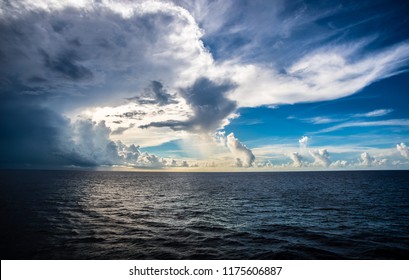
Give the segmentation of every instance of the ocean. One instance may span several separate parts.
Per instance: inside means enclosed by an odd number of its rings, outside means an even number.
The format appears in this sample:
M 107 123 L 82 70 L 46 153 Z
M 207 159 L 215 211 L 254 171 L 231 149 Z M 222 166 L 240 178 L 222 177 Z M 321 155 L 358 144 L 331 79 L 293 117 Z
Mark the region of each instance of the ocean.
M 409 259 L 409 171 L 373 171 L 237 173 L 191 173 L 135 172 L 2 170 L 0 174 L 1 214 L 1 259 L 221 259 Z

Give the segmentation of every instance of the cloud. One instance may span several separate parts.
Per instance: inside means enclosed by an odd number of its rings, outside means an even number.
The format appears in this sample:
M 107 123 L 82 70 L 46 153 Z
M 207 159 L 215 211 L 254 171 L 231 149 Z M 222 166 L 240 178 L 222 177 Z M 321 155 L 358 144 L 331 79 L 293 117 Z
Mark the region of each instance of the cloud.
M 36 166 L 47 167 L 71 163 L 58 155 L 60 144 L 69 136 L 69 120 L 61 116 L 48 108 L 37 106 L 29 97 L 23 100 L 19 97 L 10 98 L 0 93 L 0 167 L 32 167 Z
M 409 159 L 409 148 L 403 143 L 399 143 L 401 144 L 397 144 L 396 147 L 399 152 L 404 158 Z
M 1 6 L 2 19 L 0 23 L 2 42 L 0 46 L 1 60 L 0 73 L 2 77 L 1 87 L 13 89 L 24 88 L 24 92 L 44 96 L 49 95 L 58 96 L 58 102 L 52 102 L 55 107 L 63 105 L 66 110 L 74 108 L 117 102 L 122 98 L 134 97 L 136 92 L 142 95 L 148 83 L 151 96 L 159 105 L 175 101 L 162 85 L 183 86 L 190 84 L 201 74 L 202 70 L 214 62 L 200 40 L 202 33 L 195 21 L 188 11 L 171 3 L 142 1 L 136 2 L 120 2 L 100 1 L 62 2 L 57 5 L 54 1 L 22 1 L 14 2 Z
M 71 149 L 73 155 L 76 155 L 84 161 L 94 165 L 110 165 L 117 164 L 118 160 L 116 150 L 116 145 L 108 138 L 111 133 L 110 128 L 107 128 L 104 121 L 97 123 L 89 119 L 82 119 L 75 122 L 72 127 L 73 128 L 72 139 L 71 141 L 67 143 L 67 151 Z
M 393 166 L 401 168 L 408 167 L 408 162 L 403 160 L 399 160 L 400 155 L 397 152 L 397 145 L 393 144 L 395 135 L 389 135 L 383 138 L 372 135 L 360 135 L 358 134 L 350 137 L 349 142 L 345 142 L 345 137 L 341 136 L 317 136 L 316 142 L 325 143 L 331 143 L 331 145 L 321 145 L 307 154 L 299 152 L 293 152 L 298 148 L 296 144 L 291 145 L 286 143 L 280 144 L 271 144 L 271 139 L 268 140 L 269 145 L 256 147 L 252 149 L 258 160 L 264 160 L 256 162 L 257 166 L 261 166 L 267 160 L 274 160 L 275 163 L 274 168 L 279 167 L 285 164 L 287 168 L 293 167 L 296 168 L 313 168 L 317 169 L 334 168 L 340 169 L 345 168 L 349 169 L 369 167 L 379 167 L 392 168 Z M 289 157 L 293 162 L 286 164 Z M 364 160 L 360 157 L 364 152 L 368 155 L 363 154 Z M 331 158 L 327 151 L 331 150 Z M 404 147 L 399 143 L 399 147 Z
M 374 158 L 369 155 L 369 153 L 365 152 L 360 155 L 360 161 L 361 165 L 366 166 L 370 166 L 375 162 L 375 158 Z
M 332 45 L 310 50 L 296 61 L 291 61 L 284 71 L 259 63 L 258 59 L 241 61 L 236 59 L 243 53 L 252 53 L 259 45 L 247 44 L 245 52 L 241 48 L 234 58 L 216 63 L 203 45 L 203 34 L 192 15 L 185 9 L 173 4 L 160 2 L 116 3 L 103 1 L 92 5 L 87 1 L 79 4 L 69 3 L 57 5 L 41 1 L 36 5 L 23 2 L 26 6 L 14 4 L 4 10 L 6 26 L 15 26 L 2 32 L 5 38 L 2 49 L 5 59 L 3 75 L 11 70 L 19 75 L 20 82 L 29 87 L 29 91 L 43 94 L 54 92 L 58 86 L 58 95 L 64 93 L 86 95 L 89 104 L 112 101 L 117 102 L 118 97 L 133 98 L 136 90 L 142 95 L 147 84 L 160 80 L 159 84 L 151 85 L 151 98 L 144 101 L 165 104 L 171 100 L 169 94 L 158 85 L 166 85 L 172 90 L 191 84 L 200 77 L 207 76 L 211 80 L 222 75 L 237 87 L 228 96 L 241 107 L 252 107 L 266 105 L 335 99 L 352 94 L 373 82 L 396 73 L 403 62 L 409 55 L 409 45 L 405 43 L 389 47 L 366 56 L 359 55 L 368 42 L 364 40 L 346 45 Z M 305 14 L 305 7 L 298 7 L 299 16 L 283 21 L 279 14 L 285 10 L 284 5 L 258 4 L 248 6 L 248 13 L 269 18 L 274 15 L 275 23 L 289 25 L 281 30 L 289 30 L 306 22 L 313 22 L 313 13 Z M 179 1 L 186 7 L 207 27 L 212 26 L 202 15 L 210 15 L 208 5 L 217 5 L 220 11 L 227 11 L 232 4 L 210 3 L 195 6 Z M 235 20 L 231 24 L 242 27 L 239 33 L 247 32 L 253 36 L 255 31 L 262 38 L 270 28 L 264 28 L 247 13 L 245 25 Z M 43 29 L 30 29 L 31 26 L 43 26 Z M 170 126 L 181 129 L 181 127 L 170 122 Z M 221 26 L 226 15 L 221 13 Z M 21 36 L 14 36 L 16 28 Z M 88 104 L 82 100 L 82 106 Z M 68 104 L 77 102 L 70 100 Z M 283 36 L 277 31 L 277 36 Z
M 236 138 L 235 137 L 233 133 L 231 133 L 227 136 L 226 140 L 226 144 L 231 153 L 233 154 L 236 159 L 236 166 L 242 167 L 250 167 L 252 166 L 254 161 L 255 161 L 255 157 L 251 150 L 249 149 L 244 145 Z
M 331 167 L 340 168 L 344 168 L 349 166 L 349 162 L 345 160 L 338 160 L 336 161 L 331 163 L 330 165 Z
M 355 93 L 373 82 L 406 71 L 402 68 L 409 56 L 409 42 L 402 42 L 363 54 L 371 47 L 371 39 L 350 38 L 346 44 L 330 32 L 310 32 L 307 39 L 297 40 L 301 30 L 308 30 L 328 13 L 307 8 L 302 4 L 289 7 L 284 1 L 279 3 L 250 2 L 246 4 L 222 1 L 173 1 L 68 1 L 5 1 L 0 8 L 0 32 L 2 40 L 0 47 L 0 128 L 2 132 L 0 162 L 4 165 L 125 165 L 162 168 L 170 163 L 152 154 L 141 152 L 139 146 L 130 144 L 156 145 L 196 134 L 208 134 L 227 125 L 240 107 L 252 107 L 336 99 Z M 230 134 L 230 152 L 236 155 L 238 165 L 251 166 L 254 162 L 254 154 Z M 374 122 L 349 122 L 326 129 L 332 131 L 348 127 L 368 126 L 409 125 L 406 118 Z M 96 117 L 99 113 L 123 106 L 124 99 L 140 107 Z M 372 117 L 388 115 L 390 109 L 382 109 L 367 113 L 361 117 Z M 91 120 L 75 120 L 78 112 L 90 111 Z M 314 119 L 318 123 L 328 123 L 328 119 Z M 150 128 L 142 133 L 140 127 Z M 271 46 L 274 41 L 274 52 Z
M 360 121 L 362 122 L 357 121 L 353 121 L 344 123 L 324 129 L 319 131 L 320 133 L 336 131 L 344 128 L 355 127 L 369 127 L 374 126 L 372 127 L 383 126 L 409 126 L 409 119 L 389 119 L 391 120 L 371 121 Z
M 400 73 L 401 68 L 409 57 L 409 43 L 403 43 L 363 56 L 359 52 L 363 47 L 358 42 L 355 46 L 351 45 L 342 47 L 327 47 L 315 50 L 301 58 L 283 71 L 269 67 L 253 64 L 234 64 L 230 62 L 225 62 L 225 72 L 231 74 L 233 82 L 238 85 L 237 89 L 231 94 L 231 98 L 238 101 L 238 107 L 254 107 L 275 104 L 292 104 L 300 102 L 311 102 L 338 99 L 355 93 L 374 82 Z M 256 94 L 247 94 L 252 91 Z
M 17 1 L 2 6 L 2 43 L 0 48 L 3 60 L 0 72 L 7 82 L 26 87 L 25 91 L 34 94 L 52 94 L 67 98 L 63 106 L 71 108 L 119 101 L 117 99 L 143 96 L 145 87 L 149 84 L 150 97 L 140 102 L 156 102 L 160 105 L 175 101 L 165 88 L 164 84 L 171 91 L 191 85 L 197 80 L 205 76 L 214 81 L 216 77 L 223 77 L 236 87 L 227 95 L 241 107 L 251 107 L 335 99 L 352 94 L 377 80 L 396 74 L 409 55 L 409 44 L 405 42 L 376 51 L 364 56 L 363 51 L 372 40 L 365 38 L 345 44 L 328 43 L 320 48 L 309 48 L 295 56 L 284 56 L 286 45 L 296 46 L 301 42 L 308 46 L 321 46 L 333 36 L 333 29 L 326 30 L 324 37 L 320 39 L 322 32 L 313 32 L 317 19 L 325 17 L 336 12 L 338 8 L 318 7 L 312 4 L 307 10 L 306 5 L 298 3 L 289 12 L 284 2 L 271 4 L 258 2 L 244 4 L 221 1 L 201 1 L 193 4 L 188 1 L 161 2 L 157 1 L 120 2 L 104 1 L 65 1 L 57 4 L 53 1 Z M 290 41 L 290 34 L 308 27 L 317 42 L 313 44 L 307 39 L 297 37 Z M 271 52 L 271 42 L 282 40 L 284 45 L 279 52 Z M 289 57 L 296 57 L 282 65 L 268 64 L 264 61 L 279 61 Z M 192 129 L 189 125 L 180 126 L 170 121 L 169 125 L 177 129 L 184 127 Z M 233 7 L 238 13 L 230 13 Z M 83 96 L 79 100 L 72 96 Z M 277 53 L 273 59 L 270 53 Z M 216 62 L 211 55 L 217 56 Z M 261 19 L 272 24 L 267 25 Z M 18 76 L 18 81 L 11 79 Z M 269 26 L 277 26 L 273 30 Z
M 354 114 L 353 117 L 378 117 L 387 115 L 394 111 L 392 110 L 394 109 L 379 109 L 367 113 L 361 114 Z
M 316 149 L 318 150 L 314 150 L 310 151 L 310 155 L 314 158 L 314 165 L 319 166 L 327 167 L 331 164 L 331 160 L 329 158 L 329 154 L 327 150 L 325 149 Z
M 65 159 L 68 165 L 85 166 L 98 166 L 102 165 L 109 166 L 125 166 L 139 168 L 162 168 L 166 167 L 166 160 L 155 155 L 140 151 L 140 147 L 133 144 L 127 145 L 119 141 L 113 141 L 109 138 L 112 133 L 110 129 L 106 126 L 105 121 L 96 122 L 89 119 L 80 119 L 71 125 L 71 132 L 67 135 L 71 136 L 58 144 L 58 156 Z
M 139 103 L 140 104 L 156 104 L 160 106 L 162 106 L 170 104 L 176 104 L 178 103 L 177 99 L 166 91 L 161 83 L 157 81 L 152 81 L 150 87 L 145 90 L 145 94 L 141 96 L 131 97 L 126 99 L 130 101 L 135 101 Z
M 0 29 L 2 40 L 0 47 L 0 94 L 4 100 L 3 105 L 14 103 L 2 111 L 5 115 L 3 125 L 9 132 L 3 141 L 10 149 L 4 148 L 1 162 L 5 164 L 29 164 L 70 165 L 123 164 L 124 158 L 114 156 L 117 143 L 107 137 L 79 138 L 88 131 L 90 137 L 98 131 L 93 131 L 103 118 L 99 118 L 95 123 L 76 123 L 74 115 L 82 109 L 93 111 L 94 106 L 118 105 L 126 98 L 147 94 L 159 108 L 176 103 L 176 97 L 168 92 L 164 84 L 173 88 L 192 84 L 201 73 L 201 68 L 212 63 L 212 58 L 200 40 L 201 32 L 191 15 L 184 9 L 170 3 L 152 2 L 125 3 L 102 1 L 95 3 L 91 1 L 13 1 L 0 7 L 1 16 Z M 118 118 L 141 120 L 147 113 L 134 110 L 121 113 Z M 123 127 L 108 128 L 106 122 L 103 126 L 117 138 L 134 125 L 126 122 Z M 154 157 L 144 155 L 146 165 L 151 162 L 159 166 Z M 21 113 L 7 111 L 12 108 L 26 111 Z M 61 114 L 71 115 L 73 123 Z M 37 121 L 31 119 L 26 113 L 37 117 Z M 13 154 L 10 145 L 17 147 Z M 104 143 L 92 143 L 104 139 Z M 11 130 L 13 122 L 17 125 Z
M 142 153 L 139 158 L 135 167 L 142 168 L 154 168 L 158 169 L 166 167 L 166 163 L 168 162 L 162 158 L 160 158 L 153 154 L 151 154 L 144 152 L 146 153 Z
M 181 167 L 189 167 L 189 163 L 188 165 L 187 161 L 183 160 L 185 161 L 182 161 Z
M 134 111 L 129 111 L 121 113 L 122 114 L 110 115 L 105 115 L 106 119 L 108 117 L 114 117 L 123 118 L 132 119 L 141 120 L 147 113 L 143 111 L 139 110 L 132 110 Z
M 299 153 L 295 152 L 294 152 L 290 154 L 290 158 L 291 158 L 293 162 L 293 166 L 296 167 L 302 167 L 303 165 L 303 158 Z
M 131 124 L 127 127 L 119 127 L 110 133 L 113 135 L 120 135 L 124 133 L 126 131 L 134 127 L 135 125 L 136 124 Z
M 343 121 L 343 119 L 337 119 L 326 117 L 311 117 L 313 118 L 308 118 L 300 119 L 303 121 L 314 124 L 326 124 L 330 123 Z
M 186 160 L 182 160 L 182 161 L 179 165 L 176 160 L 173 159 L 169 162 L 171 163 L 167 163 L 166 167 L 182 167 L 186 168 L 191 167 L 198 167 L 198 163 L 190 165 Z
M 189 119 L 185 121 L 171 120 L 160 122 L 153 122 L 149 124 L 141 126 L 142 128 L 157 127 L 169 127 L 175 130 L 184 130 L 198 132 L 210 132 L 224 127 L 228 123 L 227 118 L 232 115 L 236 108 L 236 103 L 225 96 L 230 91 L 235 88 L 235 85 L 227 81 L 217 83 L 205 77 L 202 77 L 195 81 L 193 85 L 189 87 L 181 89 L 180 93 L 181 95 L 191 107 L 193 111 L 193 116 Z
M 298 140 L 299 144 L 301 149 L 303 149 L 307 148 L 308 143 L 310 139 L 308 136 L 303 136 L 302 138 Z
M 343 116 L 343 118 L 337 118 L 320 116 L 300 119 L 301 121 L 314 124 L 326 124 L 345 121 L 350 119 L 353 118 L 369 118 L 385 116 L 393 112 L 393 109 L 379 109 L 365 113 L 355 114 Z M 296 119 L 296 117 L 290 115 L 289 119 Z M 342 123 L 341 126 L 343 125 Z
M 270 160 L 268 160 L 266 161 L 258 162 L 256 166 L 259 168 L 272 168 L 274 166 Z
M 383 159 L 379 160 L 371 156 L 369 153 L 365 152 L 360 155 L 360 165 L 363 166 L 368 167 L 375 166 L 379 166 L 386 165 L 388 161 L 387 159 Z

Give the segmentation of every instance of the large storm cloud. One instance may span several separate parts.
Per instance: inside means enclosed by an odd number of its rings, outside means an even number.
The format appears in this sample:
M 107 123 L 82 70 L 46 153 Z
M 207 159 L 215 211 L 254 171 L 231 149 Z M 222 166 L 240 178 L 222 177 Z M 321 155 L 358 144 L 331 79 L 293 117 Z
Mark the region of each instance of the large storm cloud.
M 176 102 L 173 96 L 164 88 L 163 83 L 167 84 L 185 86 L 197 79 L 190 69 L 211 62 L 210 57 L 199 41 L 200 31 L 187 11 L 172 4 L 158 3 L 93 3 L 83 6 L 72 3 L 58 5 L 47 1 L 33 2 L 11 2 L 1 3 L 0 31 L 2 42 L 0 46 L 0 90 L 1 102 L 0 107 L 1 153 L 2 165 L 24 164 L 29 165 L 49 164 L 53 165 L 84 165 L 115 164 L 115 160 L 100 153 L 93 153 L 95 146 L 80 145 L 73 140 L 78 136 L 78 128 L 82 123 L 73 123 L 63 114 L 89 106 L 120 103 L 126 98 L 150 95 L 151 101 L 159 106 Z M 96 130 L 89 129 L 87 139 L 97 139 Z M 112 132 L 120 135 L 125 129 Z M 110 141 L 107 135 L 104 145 Z M 149 157 L 145 155 L 145 162 L 149 162 Z M 72 150 L 66 148 L 73 144 Z

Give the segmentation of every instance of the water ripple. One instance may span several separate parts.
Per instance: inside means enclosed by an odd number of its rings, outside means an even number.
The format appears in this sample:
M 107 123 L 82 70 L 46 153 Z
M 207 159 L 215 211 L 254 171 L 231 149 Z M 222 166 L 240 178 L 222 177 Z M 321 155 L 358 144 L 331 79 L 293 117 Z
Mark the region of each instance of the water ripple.
M 406 259 L 409 252 L 409 171 L 349 172 L 255 173 L 144 173 L 55 171 L 1 171 L 1 215 L 5 230 L 1 234 L 1 249 L 2 259 L 236 259 Z

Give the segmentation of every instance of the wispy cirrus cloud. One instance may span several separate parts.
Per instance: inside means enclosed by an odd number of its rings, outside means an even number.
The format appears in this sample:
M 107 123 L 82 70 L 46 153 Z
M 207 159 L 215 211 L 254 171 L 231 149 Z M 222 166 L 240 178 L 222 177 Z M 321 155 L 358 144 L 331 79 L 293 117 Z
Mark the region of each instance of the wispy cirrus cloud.
M 389 114 L 395 110 L 392 109 L 379 109 L 365 113 L 359 114 L 355 114 L 351 116 L 353 117 L 378 117 L 385 116 Z
M 340 119 L 328 117 L 322 116 L 317 117 L 305 118 L 300 119 L 301 121 L 314 124 L 326 124 L 338 122 L 344 121 L 346 119 Z
M 298 118 L 294 116 L 289 116 L 288 119 L 292 119 L 299 120 L 303 122 L 312 124 L 317 125 L 323 125 L 333 123 L 338 123 L 342 122 L 346 123 L 348 121 L 356 121 L 360 119 L 375 118 L 383 117 L 388 115 L 394 111 L 393 109 L 379 109 L 364 113 L 336 115 L 332 116 L 333 115 L 327 116 L 317 116 L 305 118 Z
M 252 64 L 231 66 L 225 63 L 226 71 L 232 76 L 232 80 L 239 85 L 230 97 L 237 100 L 240 107 L 254 107 L 272 104 L 293 104 L 299 102 L 309 102 L 331 100 L 347 96 L 353 94 L 376 81 L 399 73 L 409 57 L 409 43 L 402 43 L 385 49 L 376 51 L 369 55 L 361 55 L 360 51 L 362 47 L 348 46 L 341 48 L 337 47 L 333 48 L 329 47 L 314 51 L 295 62 L 283 72 L 276 69 Z M 256 92 L 249 96 L 248 92 Z
M 391 120 L 370 121 L 353 121 L 344 123 L 337 125 L 324 129 L 321 130 L 315 133 L 322 133 L 331 132 L 346 128 L 355 127 L 367 127 L 388 126 L 394 126 L 409 127 L 409 119 L 389 119 Z

